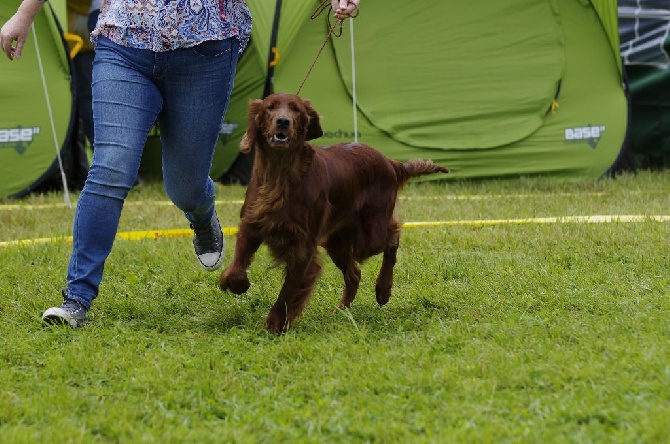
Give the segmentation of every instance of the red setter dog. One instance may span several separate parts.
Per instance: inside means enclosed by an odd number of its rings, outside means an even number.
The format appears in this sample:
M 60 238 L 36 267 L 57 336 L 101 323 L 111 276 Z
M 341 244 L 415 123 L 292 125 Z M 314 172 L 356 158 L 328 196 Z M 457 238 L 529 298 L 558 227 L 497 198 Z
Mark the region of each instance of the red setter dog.
M 412 177 L 440 172 L 447 173 L 448 169 L 426 160 L 413 160 L 403 163 L 388 159 L 376 150 L 363 144 L 343 143 L 325 147 L 316 147 L 306 141 L 323 136 L 319 116 L 307 100 L 288 94 L 276 94 L 250 102 L 248 126 L 240 147 L 241 152 L 248 152 L 255 146 L 255 162 L 242 209 L 234 256 L 230 265 L 221 274 L 219 284 L 221 289 L 240 294 L 246 291 L 250 284 L 247 273 L 254 254 L 264 241 L 276 262 L 285 266 L 285 279 L 277 299 L 266 320 L 266 326 L 273 334 L 285 331 L 302 311 L 321 272 L 317 248 L 322 245 L 343 275 L 345 284 L 340 304 L 348 308 L 355 298 L 361 276 L 357 263 L 383 252 L 383 261 L 376 282 L 376 300 L 381 305 L 386 304 L 390 297 L 401 225 L 393 214 L 398 190 Z

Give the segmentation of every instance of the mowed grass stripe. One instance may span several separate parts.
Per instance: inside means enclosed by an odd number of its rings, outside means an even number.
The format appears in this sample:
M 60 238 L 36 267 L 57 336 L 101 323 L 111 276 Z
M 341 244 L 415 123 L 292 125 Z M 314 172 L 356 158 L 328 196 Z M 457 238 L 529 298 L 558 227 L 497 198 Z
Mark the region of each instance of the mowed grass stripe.
M 489 199 L 514 198 L 526 199 L 527 198 L 544 198 L 554 196 L 558 197 L 583 196 L 604 196 L 605 192 L 587 192 L 585 193 L 555 193 L 533 194 L 494 194 L 462 195 L 415 196 L 399 196 L 399 199 L 404 201 L 423 200 L 485 200 Z M 0 211 L 35 210 L 61 208 L 67 208 L 72 206 L 64 203 L 26 204 L 0 204 Z M 163 206 L 170 206 L 174 204 L 168 200 L 159 200 L 143 201 L 125 201 L 124 206 L 140 206 L 144 205 Z M 228 205 L 230 204 L 241 205 L 244 201 L 240 199 L 232 199 L 228 200 L 217 200 L 215 205 Z

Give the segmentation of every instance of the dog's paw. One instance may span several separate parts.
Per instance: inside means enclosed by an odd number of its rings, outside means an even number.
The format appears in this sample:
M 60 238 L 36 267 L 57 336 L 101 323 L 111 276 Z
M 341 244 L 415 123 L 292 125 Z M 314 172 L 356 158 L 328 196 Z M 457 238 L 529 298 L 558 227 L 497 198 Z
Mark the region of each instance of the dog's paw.
M 279 314 L 275 313 L 271 311 L 268 316 L 265 323 L 266 329 L 270 332 L 277 335 L 281 334 L 288 331 L 289 325 L 286 316 Z
M 353 298 L 350 298 L 343 296 L 336 310 L 345 310 L 350 309 L 351 305 L 353 301 Z
M 385 305 L 389 301 L 391 294 L 391 287 L 389 286 L 385 286 L 377 285 L 375 289 L 377 303 L 381 306 Z
M 229 291 L 235 294 L 241 294 L 247 291 L 250 287 L 250 283 L 246 272 L 233 269 L 225 269 L 222 273 L 219 280 L 219 286 L 222 291 Z

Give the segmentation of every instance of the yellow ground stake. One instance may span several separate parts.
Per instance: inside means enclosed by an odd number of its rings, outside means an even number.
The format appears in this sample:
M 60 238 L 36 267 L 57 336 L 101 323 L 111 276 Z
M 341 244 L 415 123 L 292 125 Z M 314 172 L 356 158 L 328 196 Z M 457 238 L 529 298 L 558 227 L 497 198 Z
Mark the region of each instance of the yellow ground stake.
M 169 229 L 167 230 L 134 231 L 128 232 L 121 232 L 117 234 L 117 239 L 130 240 L 138 240 L 151 239 L 155 240 L 165 238 L 177 238 L 192 237 L 194 232 L 190 229 Z M 237 231 L 237 227 L 222 227 L 223 235 L 234 235 Z
M 486 220 L 469 220 L 447 221 L 411 222 L 407 222 L 402 225 L 405 227 L 420 227 L 425 226 L 429 227 L 449 225 L 460 225 L 481 226 L 511 224 L 530 224 L 553 223 L 600 223 L 623 222 L 639 222 L 654 221 L 661 222 L 670 221 L 670 216 L 666 215 L 593 215 L 589 216 L 569 216 L 538 218 L 516 219 Z
M 136 240 L 154 239 L 152 240 L 175 238 L 193 237 L 193 232 L 191 229 L 169 229 L 165 230 L 131 231 L 117 233 L 116 239 L 138 241 Z M 0 242 L 0 248 L 29 246 L 41 244 L 62 242 L 65 243 L 72 243 L 73 239 L 72 236 L 66 236 L 62 237 L 39 238 L 19 240 Z M 237 227 L 222 227 L 223 235 L 234 235 L 237 231 Z

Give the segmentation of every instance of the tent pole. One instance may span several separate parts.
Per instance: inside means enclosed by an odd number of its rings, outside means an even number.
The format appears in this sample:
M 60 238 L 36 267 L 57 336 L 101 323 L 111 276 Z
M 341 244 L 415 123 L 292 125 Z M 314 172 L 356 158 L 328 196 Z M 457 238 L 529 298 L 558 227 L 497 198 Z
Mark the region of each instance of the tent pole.
M 264 89 L 262 99 L 273 93 L 274 70 L 276 54 L 276 49 L 280 15 L 281 12 L 282 0 L 277 0 L 276 3 L 275 12 L 273 22 L 267 65 L 268 69 L 265 81 Z
M 44 72 L 37 36 L 34 23 L 31 26 L 33 37 L 35 42 L 36 54 L 42 82 L 42 85 L 45 95 L 47 107 L 51 125 L 52 134 L 56 150 L 57 158 L 61 175 L 62 182 L 64 193 L 64 199 L 69 208 L 72 208 L 72 206 L 67 185 L 67 181 L 62 160 L 57 137 L 56 132 L 54 119 Z
M 354 48 L 355 50 L 354 41 L 354 18 L 349 19 L 350 27 L 351 58 L 352 76 L 352 93 L 353 115 L 354 138 L 354 142 L 358 143 L 357 111 L 356 79 L 355 61 Z

